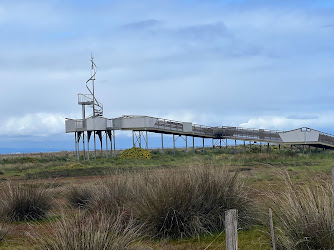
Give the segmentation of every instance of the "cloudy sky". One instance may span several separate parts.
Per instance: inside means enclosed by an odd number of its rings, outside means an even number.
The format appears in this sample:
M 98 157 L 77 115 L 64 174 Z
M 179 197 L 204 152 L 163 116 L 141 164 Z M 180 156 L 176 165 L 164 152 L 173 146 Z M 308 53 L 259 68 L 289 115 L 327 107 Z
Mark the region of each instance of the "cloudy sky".
M 77 93 L 85 91 L 85 81 L 89 78 L 90 56 L 92 51 L 98 67 L 96 93 L 98 100 L 103 103 L 105 116 L 110 118 L 128 114 L 156 116 L 208 125 L 227 125 L 285 130 L 306 126 L 334 134 L 334 1 L 330 0 L 265 0 L 140 0 L 91 1 L 67 0 L 0 0 L 0 54 L 1 83 L 0 152 L 4 152 L 73 149 L 73 135 L 64 134 L 64 117 L 80 118 L 81 107 L 77 105 Z M 127 134 L 121 134 L 118 139 L 120 143 L 129 139 Z

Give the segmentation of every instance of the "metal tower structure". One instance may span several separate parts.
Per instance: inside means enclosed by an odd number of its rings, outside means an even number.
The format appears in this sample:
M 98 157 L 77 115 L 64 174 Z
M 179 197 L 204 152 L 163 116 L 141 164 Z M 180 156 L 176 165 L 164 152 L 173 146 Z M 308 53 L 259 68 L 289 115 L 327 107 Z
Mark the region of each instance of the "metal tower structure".
M 84 119 L 92 117 L 102 117 L 103 115 L 103 105 L 96 99 L 95 95 L 95 91 L 94 84 L 96 79 L 95 78 L 97 70 L 96 64 L 94 62 L 94 58 L 92 54 L 90 59 L 91 63 L 91 67 L 90 71 L 91 75 L 89 79 L 86 82 L 86 87 L 88 90 L 90 94 L 83 94 L 79 93 L 78 96 L 78 104 L 83 106 L 82 107 L 82 119 Z M 93 113 L 86 117 L 85 112 L 85 106 L 93 107 L 92 108 Z
M 82 119 L 72 119 L 66 118 L 66 128 L 72 127 L 70 130 L 75 132 L 75 137 L 76 157 L 79 161 L 80 155 L 80 141 L 82 141 L 83 159 L 86 159 L 86 147 L 85 142 L 87 142 L 87 160 L 91 156 L 89 155 L 90 151 L 89 147 L 91 138 L 93 135 L 94 145 L 94 157 L 96 160 L 96 134 L 100 142 L 101 155 L 102 157 L 103 144 L 102 140 L 105 136 L 105 144 L 108 149 L 108 141 L 110 141 L 111 156 L 113 156 L 113 149 L 115 153 L 115 141 L 114 130 L 110 129 L 107 129 L 107 123 L 109 128 L 111 121 L 103 117 L 103 105 L 96 99 L 95 94 L 95 84 L 97 68 L 95 63 L 93 55 L 91 55 L 91 60 L 90 78 L 86 82 L 86 87 L 90 94 L 86 94 L 78 93 L 78 104 L 82 106 Z M 92 108 L 92 113 L 86 116 L 86 106 Z M 108 152 L 106 152 L 106 156 L 108 157 Z

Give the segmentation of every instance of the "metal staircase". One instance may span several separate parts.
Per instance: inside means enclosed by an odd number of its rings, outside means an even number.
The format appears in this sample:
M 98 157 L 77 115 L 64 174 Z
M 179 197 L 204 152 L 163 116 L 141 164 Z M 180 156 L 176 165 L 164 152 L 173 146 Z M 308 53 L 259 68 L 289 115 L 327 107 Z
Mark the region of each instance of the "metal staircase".
M 79 93 L 78 96 L 78 104 L 83 106 L 83 110 L 85 106 L 89 106 L 92 107 L 93 113 L 88 116 L 83 118 L 84 119 L 92 117 L 102 117 L 103 115 L 103 106 L 95 97 L 94 86 L 95 76 L 97 71 L 96 70 L 96 65 L 93 60 L 95 59 L 92 55 L 91 57 L 91 76 L 86 82 L 86 87 L 88 90 L 90 94 L 83 94 Z M 89 85 L 90 81 L 91 83 L 91 88 Z M 85 116 L 84 112 L 83 112 L 83 116 Z

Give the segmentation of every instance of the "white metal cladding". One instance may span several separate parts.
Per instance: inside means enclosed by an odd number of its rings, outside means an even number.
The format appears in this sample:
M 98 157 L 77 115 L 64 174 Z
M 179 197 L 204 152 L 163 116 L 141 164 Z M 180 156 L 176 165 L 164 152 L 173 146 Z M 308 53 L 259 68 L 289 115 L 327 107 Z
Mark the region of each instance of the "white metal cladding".
M 112 129 L 113 127 L 113 119 L 108 119 L 107 122 L 107 127 L 108 129 Z
M 85 128 L 83 120 L 79 119 L 80 120 L 70 119 L 66 119 L 65 122 L 65 129 L 66 133 L 81 131 L 85 131 Z
M 149 128 L 153 128 L 154 124 L 157 119 L 157 118 L 150 117 L 144 116 L 123 116 L 121 119 L 121 129 L 138 129 Z
M 312 129 L 306 128 L 301 128 L 293 130 L 289 131 L 281 132 L 279 134 L 282 139 L 283 142 L 288 143 L 301 143 L 314 142 L 318 142 L 319 140 L 319 138 L 320 132 Z
M 76 130 L 76 124 L 75 120 L 71 119 L 66 119 L 65 122 L 65 129 L 66 133 L 75 132 Z
M 66 119 L 65 122 L 65 127 L 66 133 L 74 132 L 91 131 L 97 131 L 101 130 L 103 131 L 107 129 L 107 125 L 108 119 L 101 117 L 90 117 L 92 118 L 84 119 L 75 119 L 77 120 L 71 119 Z M 109 124 L 112 125 L 111 121 Z
M 188 133 L 193 131 L 193 127 L 191 122 L 183 122 L 183 132 L 187 132 Z
M 154 130 L 159 131 L 164 130 L 162 131 L 180 132 L 184 132 L 183 125 L 184 127 L 184 123 L 182 122 L 175 121 L 171 120 L 152 117 L 146 116 L 122 116 L 124 117 L 116 118 L 114 120 L 114 127 L 118 129 L 133 130 Z M 193 129 L 188 126 L 192 123 L 186 123 L 188 127 L 187 129 L 190 133 Z
M 101 130 L 105 131 L 107 128 L 107 120 L 109 119 L 102 117 L 91 117 L 87 119 L 86 120 L 86 130 L 89 131 L 97 131 Z
M 117 118 L 112 119 L 112 121 L 113 129 L 117 130 L 121 130 L 122 128 L 122 124 L 123 118 L 121 117 Z

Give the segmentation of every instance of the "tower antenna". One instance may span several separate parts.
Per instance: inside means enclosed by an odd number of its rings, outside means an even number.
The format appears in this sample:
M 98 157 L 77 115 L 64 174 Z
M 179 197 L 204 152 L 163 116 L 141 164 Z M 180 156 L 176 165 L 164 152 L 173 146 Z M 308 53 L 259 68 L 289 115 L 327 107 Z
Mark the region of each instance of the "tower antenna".
M 89 116 L 86 118 L 93 117 L 103 116 L 103 105 L 96 99 L 95 94 L 95 82 L 96 78 L 95 78 L 97 71 L 97 67 L 95 63 L 94 62 L 94 58 L 92 54 L 90 59 L 91 63 L 90 74 L 91 74 L 90 78 L 86 81 L 86 87 L 88 90 L 90 94 L 79 94 L 78 97 L 78 103 L 79 105 L 83 105 L 83 119 L 86 119 L 84 110 L 86 105 L 92 107 L 93 113 Z M 89 84 L 91 81 L 91 87 L 90 84 Z

